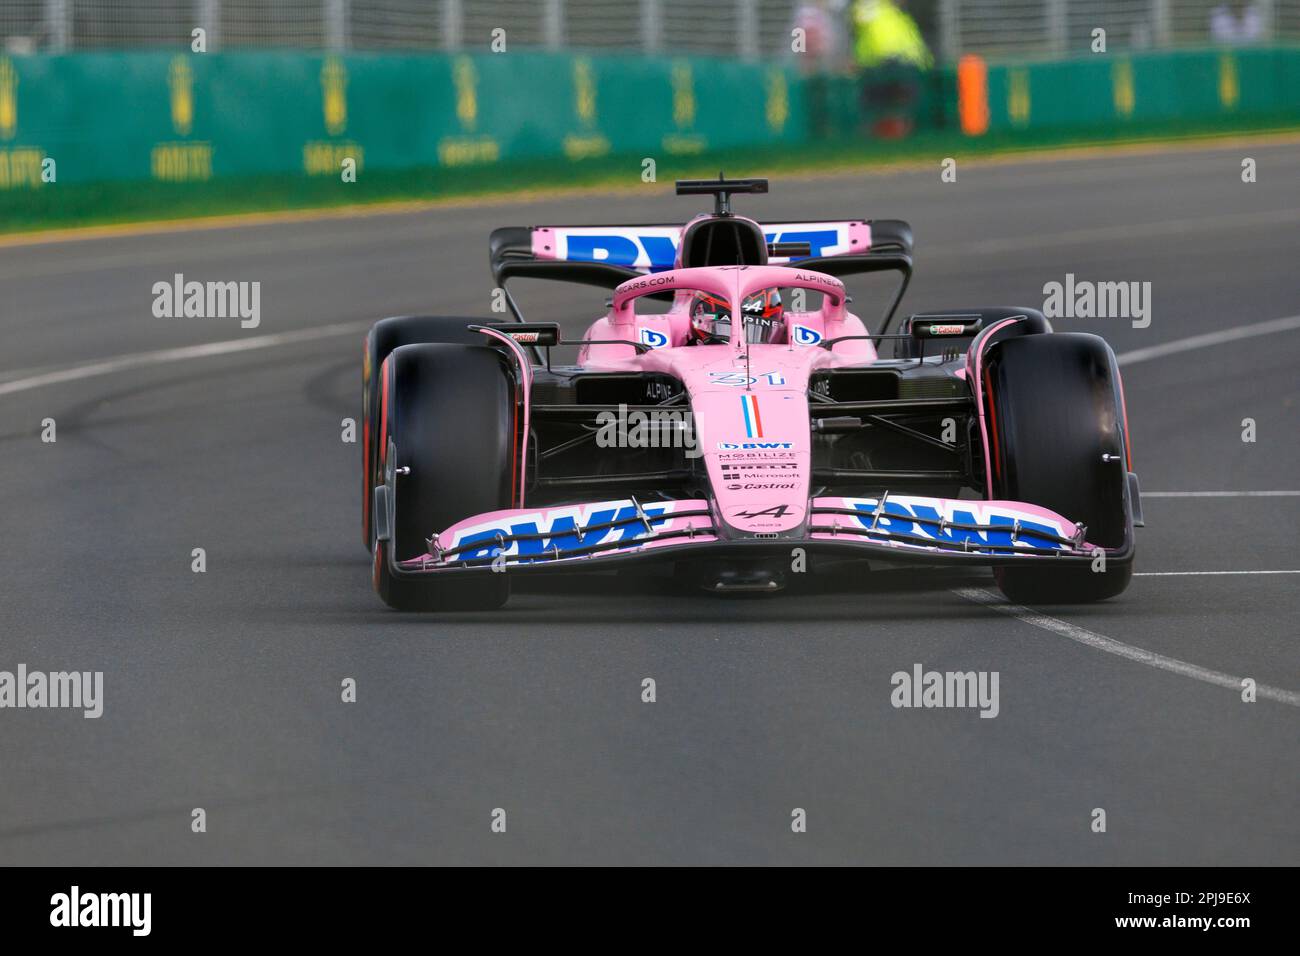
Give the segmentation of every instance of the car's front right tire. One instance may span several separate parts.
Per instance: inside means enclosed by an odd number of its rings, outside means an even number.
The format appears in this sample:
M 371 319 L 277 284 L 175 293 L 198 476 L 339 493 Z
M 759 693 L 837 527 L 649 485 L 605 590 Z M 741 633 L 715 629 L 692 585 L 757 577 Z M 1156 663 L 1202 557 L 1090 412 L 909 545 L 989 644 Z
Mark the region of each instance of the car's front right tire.
M 993 497 L 1039 505 L 1086 526 L 1087 543 L 1104 548 L 1120 548 L 1131 531 L 1124 497 L 1128 480 L 1127 447 L 1118 373 L 1109 346 L 1096 335 L 1077 333 L 1045 333 L 1005 339 L 991 346 L 986 373 L 986 418 L 990 434 Z M 1103 570 L 1093 570 L 1098 562 L 1051 566 L 1052 557 L 994 569 L 998 586 L 1009 599 L 1020 603 L 1088 603 L 1122 594 L 1132 580 L 1132 556 L 1128 560 L 1106 562 Z

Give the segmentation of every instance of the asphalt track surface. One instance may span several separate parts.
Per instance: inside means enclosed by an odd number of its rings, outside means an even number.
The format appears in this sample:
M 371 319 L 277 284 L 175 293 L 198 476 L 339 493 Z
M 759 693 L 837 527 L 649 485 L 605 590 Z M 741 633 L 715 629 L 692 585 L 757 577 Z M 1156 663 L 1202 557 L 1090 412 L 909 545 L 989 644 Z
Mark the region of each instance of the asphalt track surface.
M 1294 864 L 1300 861 L 1300 574 L 1140 576 L 1121 598 L 1101 605 L 1051 609 L 1047 628 L 956 592 L 993 587 L 988 575 L 892 573 L 805 582 L 777 599 L 719 600 L 640 575 L 520 584 L 503 612 L 438 618 L 390 613 L 372 592 L 358 530 L 358 446 L 340 441 L 340 419 L 359 413 L 361 323 L 396 312 L 488 313 L 487 233 L 498 224 L 682 220 L 701 207 L 662 185 L 609 195 L 20 246 L 0 255 L 0 514 L 0 669 L 103 670 L 105 714 L 97 721 L 66 710 L 0 710 L 0 863 L 443 863 Z M 905 308 L 1041 303 L 1043 283 L 1064 278 L 1152 282 L 1152 325 L 1138 330 L 1122 319 L 1057 321 L 1057 328 L 1101 332 L 1123 353 L 1300 313 L 1300 153 L 1294 144 L 1255 144 L 959 167 L 955 185 L 931 169 L 774 182 L 769 197 L 737 198 L 737 208 L 768 220 L 849 216 L 909 218 L 916 228 L 918 273 Z M 1300 490 L 1300 329 L 1280 331 L 1130 363 L 1125 375 L 1137 470 L 1147 491 Z M 1300 570 L 1300 497 L 1147 497 L 1139 572 Z M 232 319 L 154 319 L 151 286 L 180 272 L 188 279 L 262 281 L 262 325 L 246 332 Z M 1000 714 L 892 708 L 891 674 L 925 668 L 1000 672 Z M 32 379 L 112 357 L 307 330 L 296 342 Z M 601 292 L 520 290 L 573 332 L 601 309 Z M 1245 676 L 1276 690 L 1246 704 L 1232 681 Z M 1242 157 L 1258 160 L 1258 183 L 1240 182 Z M 341 680 L 356 678 L 358 702 L 340 702 Z M 207 833 L 190 832 L 193 807 L 207 810 Z M 657 681 L 657 703 L 641 702 L 642 678 Z M 507 832 L 491 833 L 492 809 L 506 809 Z M 194 547 L 206 549 L 207 573 L 190 571 Z M 57 442 L 40 442 L 45 417 L 57 420 Z M 807 833 L 791 832 L 794 807 L 807 811 Z M 335 323 L 358 323 L 346 335 L 310 332 Z M 1092 833 L 1093 808 L 1106 809 L 1106 833 Z M 1242 419 L 1255 419 L 1258 441 L 1242 442 Z

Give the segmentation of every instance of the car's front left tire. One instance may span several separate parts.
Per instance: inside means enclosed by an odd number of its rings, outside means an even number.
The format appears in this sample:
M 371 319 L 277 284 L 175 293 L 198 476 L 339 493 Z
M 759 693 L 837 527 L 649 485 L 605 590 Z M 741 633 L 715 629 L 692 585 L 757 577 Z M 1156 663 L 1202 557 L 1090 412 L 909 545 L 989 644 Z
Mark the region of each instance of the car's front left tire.
M 518 412 L 513 374 L 504 355 L 492 347 L 445 344 L 403 345 L 390 353 L 381 367 L 378 458 L 387 493 L 380 499 L 389 508 L 388 541 L 372 539 L 375 589 L 389 606 L 402 611 L 480 610 L 501 607 L 509 597 L 508 573 L 492 572 L 466 577 L 457 572 L 411 578 L 393 574 L 388 562 L 414 559 L 428 552 L 428 538 L 460 520 L 477 514 L 511 508 L 517 485 Z
M 484 334 L 469 330 L 470 325 L 497 325 L 499 321 L 457 316 L 404 315 L 385 318 L 374 323 L 366 335 L 363 355 L 362 408 L 363 481 L 362 494 L 362 543 L 369 551 L 372 544 L 371 522 L 373 505 L 373 490 L 383 480 L 378 468 L 379 454 L 378 436 L 380 401 L 380 370 L 385 360 L 392 351 L 404 345 L 433 343 L 475 345 L 485 342 Z

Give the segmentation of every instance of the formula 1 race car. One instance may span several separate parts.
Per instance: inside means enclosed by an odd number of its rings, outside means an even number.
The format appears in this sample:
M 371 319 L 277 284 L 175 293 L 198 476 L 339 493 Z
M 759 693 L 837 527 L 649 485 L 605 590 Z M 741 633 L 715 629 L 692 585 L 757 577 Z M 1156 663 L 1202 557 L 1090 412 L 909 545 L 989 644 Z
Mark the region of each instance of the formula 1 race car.
M 888 331 L 912 273 L 912 229 L 900 220 L 852 220 L 766 224 L 732 214 L 731 194 L 767 192 L 767 180 L 725 180 L 678 182 L 677 193 L 714 196 L 714 211 L 677 225 L 505 227 L 490 236 L 490 266 L 514 321 L 405 315 L 376 322 L 366 340 L 363 376 L 363 540 L 373 556 L 373 583 L 386 604 L 405 611 L 499 608 L 517 576 L 662 564 L 692 583 L 716 592 L 780 590 L 790 574 L 855 559 L 872 566 L 987 565 L 1010 600 L 1033 603 L 1094 601 L 1117 595 L 1129 584 L 1140 512 L 1119 371 L 1109 344 L 1093 334 L 1055 333 L 1039 310 L 1001 307 L 946 310 L 909 315 L 895 334 Z M 614 289 L 605 312 L 575 341 L 564 340 L 559 323 L 526 323 L 507 285 L 516 277 L 559 279 Z M 902 276 L 879 332 L 871 333 L 851 311 L 841 276 L 884 271 Z M 552 365 L 552 348 L 578 345 L 576 366 Z M 886 340 L 894 357 L 877 356 Z

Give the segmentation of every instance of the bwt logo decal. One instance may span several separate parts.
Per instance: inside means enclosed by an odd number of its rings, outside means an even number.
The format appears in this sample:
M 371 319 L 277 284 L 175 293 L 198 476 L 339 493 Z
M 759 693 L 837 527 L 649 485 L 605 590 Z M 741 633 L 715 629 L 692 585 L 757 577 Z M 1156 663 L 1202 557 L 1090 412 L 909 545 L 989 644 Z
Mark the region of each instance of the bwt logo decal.
M 630 268 L 647 269 L 654 272 L 673 268 L 682 230 L 675 227 L 638 227 L 629 229 L 609 229 L 597 231 L 556 230 L 557 258 L 569 261 L 606 263 Z M 847 226 L 832 226 L 827 228 L 778 230 L 764 233 L 767 243 L 782 242 L 808 243 L 811 257 L 841 254 L 848 251 Z M 792 261 L 800 257 L 771 257 L 773 262 Z
M 718 448 L 725 451 L 742 450 L 787 450 L 793 448 L 793 442 L 773 442 L 755 441 L 753 442 L 718 442 Z
M 642 328 L 640 332 L 641 343 L 652 349 L 656 349 L 666 347 L 669 343 L 669 338 L 665 333 L 650 329 Z
M 558 547 L 561 552 L 606 542 L 631 542 L 647 533 L 634 505 L 626 502 L 610 502 L 601 504 L 555 509 L 540 513 L 519 515 L 513 521 L 508 517 L 498 523 L 480 525 L 457 532 L 452 541 L 452 548 L 468 548 L 449 559 L 457 561 L 489 559 L 501 555 L 526 559 L 544 556 Z M 643 513 L 652 519 L 670 513 L 673 505 L 667 503 L 657 506 L 643 506 Z M 524 540 L 505 541 L 504 546 L 497 539 L 528 535 Z M 584 529 L 579 541 L 578 528 Z M 655 530 L 663 530 L 662 522 Z
M 821 342 L 823 337 L 819 332 L 805 326 L 799 325 L 794 325 L 793 330 L 792 337 L 795 344 L 799 345 L 810 346 L 815 345 Z
M 580 262 L 600 262 L 624 267 L 659 271 L 672 268 L 675 259 L 680 230 L 674 227 L 661 229 L 645 228 L 637 230 L 590 232 L 576 232 L 557 230 L 558 259 Z
M 830 228 L 828 229 L 802 230 L 789 230 L 777 232 L 765 233 L 765 239 L 769 244 L 777 242 L 788 243 L 808 243 L 810 247 L 810 258 L 825 255 L 832 255 L 848 250 L 835 248 L 843 244 L 844 238 L 842 228 Z M 774 255 L 773 259 L 777 261 L 793 261 L 806 257 L 798 256 L 783 257 Z
M 999 513 L 986 508 L 983 521 L 977 519 L 973 511 L 949 508 L 946 516 L 933 506 L 919 503 L 906 504 L 895 500 L 886 500 L 884 509 L 874 529 L 886 533 L 912 535 L 952 544 L 968 542 L 973 546 L 992 545 L 1062 549 L 1066 546 L 1049 538 L 1036 537 L 1034 532 L 1056 536 L 1062 534 L 1061 529 L 1015 512 Z M 845 502 L 861 513 L 857 518 L 864 528 L 871 529 L 878 501 L 868 499 Z M 999 526 L 998 530 L 984 532 L 946 526 L 941 533 L 938 522 L 945 516 L 950 523 L 969 525 L 983 524 Z M 1016 520 L 1020 523 L 1019 533 L 1013 543 L 1012 534 Z

